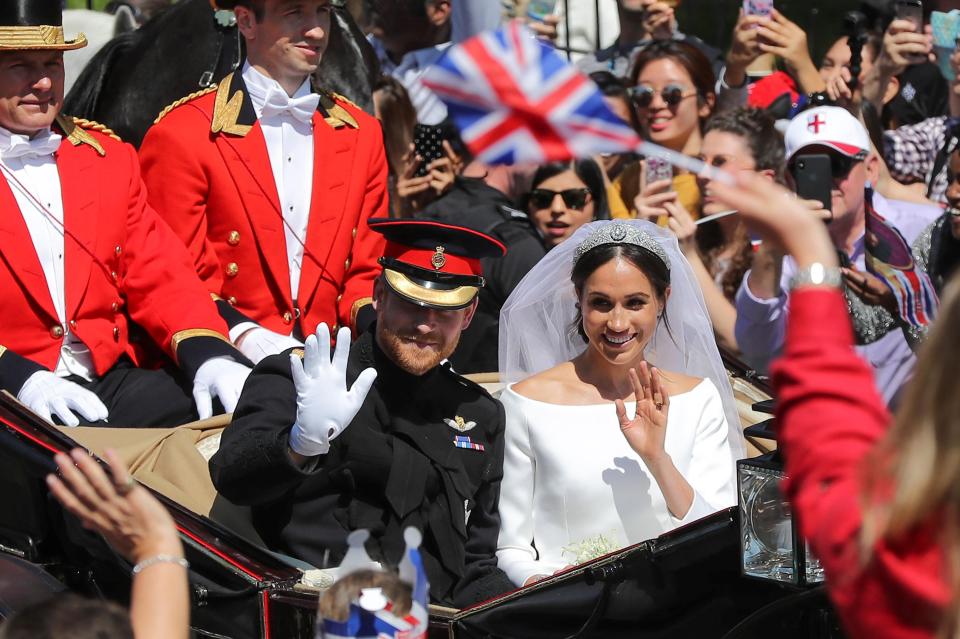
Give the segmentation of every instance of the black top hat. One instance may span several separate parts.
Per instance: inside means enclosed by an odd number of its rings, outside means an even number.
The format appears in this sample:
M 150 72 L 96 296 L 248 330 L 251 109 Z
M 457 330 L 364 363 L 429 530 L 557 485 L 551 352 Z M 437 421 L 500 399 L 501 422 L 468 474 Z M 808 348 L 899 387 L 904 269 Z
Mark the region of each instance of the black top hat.
M 403 298 L 418 305 L 443 310 L 452 310 L 468 306 L 476 296 L 480 287 L 485 286 L 479 258 L 503 256 L 506 251 L 504 245 L 492 237 L 468 228 L 426 220 L 400 219 L 382 219 L 370 219 L 368 223 L 371 229 L 385 236 L 387 243 L 380 262 L 384 269 L 384 279 L 389 288 Z
M 65 41 L 62 23 L 61 0 L 1 0 L 0 5 L 0 51 L 7 50 L 71 50 L 86 46 L 87 41 L 82 32 L 72 41 Z

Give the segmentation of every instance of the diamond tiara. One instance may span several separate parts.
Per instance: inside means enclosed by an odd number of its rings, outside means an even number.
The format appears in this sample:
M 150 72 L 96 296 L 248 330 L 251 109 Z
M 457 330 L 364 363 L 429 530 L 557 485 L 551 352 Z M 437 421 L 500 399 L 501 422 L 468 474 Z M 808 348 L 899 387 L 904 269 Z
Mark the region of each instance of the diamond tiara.
M 600 246 L 612 244 L 630 244 L 639 246 L 654 254 L 662 261 L 669 271 L 671 266 L 668 256 L 663 248 L 652 235 L 645 231 L 630 225 L 617 221 L 601 226 L 587 237 L 575 250 L 574 265 L 578 262 L 582 256 L 591 250 Z

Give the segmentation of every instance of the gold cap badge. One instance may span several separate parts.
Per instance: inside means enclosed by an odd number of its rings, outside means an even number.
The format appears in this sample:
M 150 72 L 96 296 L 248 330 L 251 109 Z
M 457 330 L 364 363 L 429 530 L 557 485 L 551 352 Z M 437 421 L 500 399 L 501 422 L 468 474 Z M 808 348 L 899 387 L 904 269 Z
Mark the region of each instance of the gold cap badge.
M 446 263 L 446 259 L 444 255 L 445 248 L 441 246 L 437 246 L 435 254 L 431 257 L 431 263 L 436 270 L 441 270 Z

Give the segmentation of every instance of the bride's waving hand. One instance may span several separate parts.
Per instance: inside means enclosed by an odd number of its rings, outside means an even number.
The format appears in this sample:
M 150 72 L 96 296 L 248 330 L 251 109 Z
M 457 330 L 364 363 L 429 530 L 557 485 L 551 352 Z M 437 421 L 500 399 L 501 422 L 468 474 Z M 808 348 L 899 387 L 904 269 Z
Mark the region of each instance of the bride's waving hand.
M 615 401 L 616 409 L 622 433 L 633 450 L 646 462 L 664 454 L 669 403 L 669 396 L 662 384 L 660 371 L 654 367 L 649 367 L 646 362 L 641 362 L 639 369 L 631 368 L 628 374 L 637 400 L 633 418 L 629 417 L 624 401 L 619 399 Z

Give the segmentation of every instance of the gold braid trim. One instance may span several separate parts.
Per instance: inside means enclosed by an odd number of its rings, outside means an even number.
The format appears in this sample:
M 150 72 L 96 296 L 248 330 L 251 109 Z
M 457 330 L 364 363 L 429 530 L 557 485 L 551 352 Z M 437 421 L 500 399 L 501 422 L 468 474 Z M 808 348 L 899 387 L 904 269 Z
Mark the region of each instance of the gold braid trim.
M 105 125 L 104 125 L 95 121 L 75 117 L 71 117 L 75 124 L 83 128 L 98 131 L 117 141 L 122 142 L 122 140 L 115 132 Z
M 171 348 L 175 361 L 177 360 L 176 354 L 180 344 L 188 339 L 198 337 L 211 337 L 225 342 L 229 344 L 229 340 L 217 331 L 209 329 L 188 329 L 177 332 L 171 337 Z
M 61 114 L 56 116 L 56 122 L 64 132 L 68 141 L 74 146 L 78 146 L 82 144 L 86 144 L 94 149 L 99 156 L 103 157 L 106 153 L 104 149 L 97 139 L 88 133 L 75 122 L 75 119 L 66 117 Z
M 320 105 L 328 115 L 325 119 L 326 123 L 334 129 L 338 129 L 346 126 L 354 129 L 358 129 L 359 125 L 355 118 L 342 106 L 335 101 L 339 99 L 350 104 L 354 104 L 338 94 L 319 91 L 320 101 Z
M 334 92 L 330 92 L 333 97 L 339 101 L 347 104 L 359 110 L 362 110 L 360 106 L 341 94 Z
M 153 122 L 153 124 L 157 124 L 174 109 L 190 101 L 203 96 L 218 89 L 218 85 L 215 83 L 210 86 L 190 94 L 177 100 L 163 109 Z
M 302 360 L 304 357 L 304 349 L 300 348 L 296 348 L 291 351 L 291 354 L 295 355 L 301 358 Z
M 356 322 L 357 316 L 362 307 L 372 303 L 372 297 L 364 297 L 356 300 L 351 307 L 350 318 L 350 325 L 351 329 L 356 330 Z

